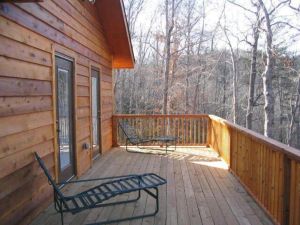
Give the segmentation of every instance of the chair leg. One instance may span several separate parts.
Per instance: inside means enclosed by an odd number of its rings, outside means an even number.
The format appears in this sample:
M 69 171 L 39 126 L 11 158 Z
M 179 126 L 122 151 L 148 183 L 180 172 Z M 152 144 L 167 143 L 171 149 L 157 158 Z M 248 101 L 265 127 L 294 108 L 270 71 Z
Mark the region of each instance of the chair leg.
M 61 217 L 61 225 L 64 225 L 63 215 L 63 211 L 61 209 L 60 213 Z
M 154 214 L 157 214 L 159 210 L 159 192 L 157 187 L 155 188 L 156 192 L 156 198 L 155 196 L 156 202 L 156 210 Z

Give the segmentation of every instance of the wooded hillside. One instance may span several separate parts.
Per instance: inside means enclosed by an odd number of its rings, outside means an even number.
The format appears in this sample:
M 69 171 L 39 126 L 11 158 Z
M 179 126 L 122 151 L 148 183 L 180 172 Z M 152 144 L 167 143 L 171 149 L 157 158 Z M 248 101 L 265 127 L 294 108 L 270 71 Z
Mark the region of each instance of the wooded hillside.
M 218 1 L 212 0 L 169 0 L 153 2 L 150 8 L 148 0 L 127 0 L 125 3 L 128 20 L 135 51 L 136 63 L 135 70 L 131 71 L 120 70 L 115 72 L 115 113 L 144 114 L 194 114 L 203 113 L 216 115 L 300 149 L 300 34 L 300 5 L 298 1 L 284 0 L 253 0 L 248 2 L 237 0 Z M 149 17 L 151 9 L 153 15 Z

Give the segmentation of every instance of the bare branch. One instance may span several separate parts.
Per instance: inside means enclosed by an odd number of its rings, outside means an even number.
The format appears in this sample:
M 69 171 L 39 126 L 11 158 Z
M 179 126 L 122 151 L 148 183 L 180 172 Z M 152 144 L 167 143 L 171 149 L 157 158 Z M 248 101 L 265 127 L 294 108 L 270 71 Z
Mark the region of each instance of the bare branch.
M 278 21 L 276 22 L 271 24 L 271 26 L 278 25 L 282 24 L 290 27 L 291 28 L 296 30 L 300 32 L 300 28 L 293 25 L 287 22 L 283 21 Z
M 291 1 L 289 1 L 289 7 L 295 11 L 300 12 L 300 3 L 297 9 L 296 7 L 295 7 L 291 5 Z
M 281 2 L 276 5 L 269 13 L 269 15 L 272 15 L 277 9 L 283 5 L 288 3 L 289 2 L 291 1 L 289 0 L 285 0 Z
M 256 14 L 256 12 L 249 9 L 233 1 L 229 0 L 226 1 L 228 2 L 243 9 L 246 11 L 247 11 L 253 14 Z

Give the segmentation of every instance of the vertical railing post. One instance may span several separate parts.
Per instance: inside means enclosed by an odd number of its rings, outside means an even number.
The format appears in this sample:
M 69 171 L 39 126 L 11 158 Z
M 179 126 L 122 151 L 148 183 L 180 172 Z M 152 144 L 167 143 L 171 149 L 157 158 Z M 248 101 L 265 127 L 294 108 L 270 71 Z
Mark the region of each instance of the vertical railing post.
M 206 145 L 207 147 L 211 147 L 212 143 L 212 139 L 211 141 L 212 137 L 212 120 L 208 115 L 208 121 L 207 136 Z
M 291 197 L 290 193 L 291 189 L 291 159 L 289 159 L 287 155 L 284 155 L 284 183 L 283 188 L 284 186 L 283 195 L 283 225 L 289 225 L 290 223 L 290 205 Z
M 119 147 L 118 142 L 118 118 L 116 116 L 112 116 L 112 146 L 115 147 Z

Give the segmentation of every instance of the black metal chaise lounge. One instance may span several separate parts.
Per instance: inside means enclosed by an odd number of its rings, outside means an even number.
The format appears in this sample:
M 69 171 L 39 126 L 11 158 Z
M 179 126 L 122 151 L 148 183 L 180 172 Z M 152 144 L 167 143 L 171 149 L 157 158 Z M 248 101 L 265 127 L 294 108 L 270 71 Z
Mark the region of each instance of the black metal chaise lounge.
M 131 175 L 111 177 L 92 179 L 63 182 L 57 184 L 52 178 L 43 161 L 35 151 L 35 157 L 48 179 L 49 184 L 52 185 L 54 193 L 54 205 L 55 209 L 61 216 L 61 223 L 64 224 L 63 218 L 63 214 L 68 212 L 75 214 L 83 211 L 89 209 L 133 202 L 139 200 L 142 191 L 148 194 L 156 200 L 156 206 L 154 212 L 137 216 L 130 217 L 98 222 L 93 224 L 106 224 L 119 222 L 153 216 L 158 212 L 159 208 L 158 186 L 165 184 L 167 181 L 163 178 L 153 173 L 149 173 L 137 175 Z M 92 181 L 106 181 L 89 189 L 74 195 L 66 196 L 61 192 L 61 188 L 59 186 L 73 183 L 88 182 Z M 132 192 L 137 192 L 137 197 L 133 199 L 123 201 L 104 203 L 108 200 L 119 195 Z
M 166 154 L 168 150 L 168 147 L 172 144 L 170 143 L 174 143 L 175 149 L 176 151 L 176 143 L 178 138 L 174 136 L 164 136 L 146 137 L 142 137 L 138 135 L 133 127 L 129 125 L 126 121 L 120 121 L 119 124 L 119 126 L 123 132 L 126 138 L 126 151 L 130 152 L 134 152 L 135 153 L 139 151 L 128 150 L 128 142 L 132 144 L 133 145 L 135 145 L 140 148 L 139 145 L 144 143 L 151 142 L 158 142 L 165 143 L 166 149 L 165 147 Z

